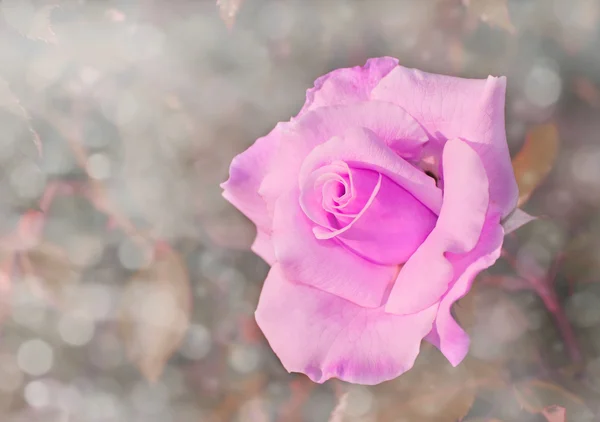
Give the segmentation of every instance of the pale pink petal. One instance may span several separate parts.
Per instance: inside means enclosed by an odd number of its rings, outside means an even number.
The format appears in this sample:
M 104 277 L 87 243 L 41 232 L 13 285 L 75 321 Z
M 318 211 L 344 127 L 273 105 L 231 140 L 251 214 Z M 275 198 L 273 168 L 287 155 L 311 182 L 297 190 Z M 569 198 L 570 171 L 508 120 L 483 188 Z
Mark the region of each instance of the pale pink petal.
M 461 362 L 467 354 L 469 346 L 469 338 L 467 334 L 458 324 L 451 315 L 451 308 L 454 303 L 468 293 L 474 280 L 478 273 L 494 264 L 500 255 L 504 236 L 504 232 L 499 222 L 499 218 L 488 216 L 488 221 L 485 226 L 478 244 L 474 250 L 465 256 L 459 258 L 455 257 L 452 261 L 456 272 L 459 276 L 441 301 L 432 332 L 427 336 L 427 340 L 439 348 L 454 367 Z
M 273 248 L 270 234 L 261 229 L 258 228 L 256 238 L 251 246 L 251 250 L 259 256 L 266 262 L 270 265 L 273 265 L 275 261 L 275 256 Z
M 504 114 L 506 81 L 505 77 L 489 77 L 485 79 L 465 79 L 427 73 L 398 66 L 388 73 L 372 91 L 372 98 L 392 102 L 402 107 L 416 119 L 432 136 L 443 142 L 449 139 L 459 138 L 468 142 L 482 159 L 490 182 L 490 201 L 501 210 L 502 216 L 508 215 L 516 206 L 518 195 L 518 190 L 513 172 L 506 139 Z
M 315 234 L 316 238 L 322 240 L 334 238 L 344 234 L 349 230 L 358 222 L 363 220 L 361 217 L 368 211 L 380 192 L 383 176 L 379 173 L 371 172 L 377 177 L 377 181 L 366 202 L 361 209 L 357 213 L 352 215 L 349 221 L 341 228 L 333 230 L 328 230 L 321 227 L 313 227 L 313 233 Z
M 516 230 L 522 226 L 528 223 L 537 219 L 537 217 L 532 216 L 520 209 L 516 208 L 513 212 L 502 221 L 502 225 L 506 235 Z
M 336 69 L 329 73 L 318 78 L 314 84 L 314 88 L 309 89 L 306 94 L 306 101 L 304 106 L 298 116 L 310 110 L 325 106 L 348 104 L 369 99 L 371 90 L 378 84 L 380 80 L 392 70 L 398 63 L 397 59 L 389 57 L 381 57 L 369 59 L 364 66 Z
M 377 307 L 382 304 L 397 271 L 396 267 L 373 264 L 343 247 L 336 239 L 318 240 L 312 232 L 313 223 L 306 216 L 298 203 L 299 191 L 297 190 L 282 196 L 275 205 L 272 239 L 276 258 L 286 276 L 294 282 L 312 286 L 353 302 L 358 305 L 371 308 Z
M 334 161 L 343 161 L 352 167 L 374 170 L 381 173 L 406 190 L 435 213 L 439 213 L 442 202 L 442 194 L 440 189 L 435 186 L 435 181 L 421 170 L 412 165 L 394 152 L 377 133 L 366 128 L 350 126 L 339 133 L 344 135 L 333 137 L 328 141 L 314 148 L 305 159 L 300 172 L 299 180 L 301 187 L 313 171 Z
M 403 267 L 398 276 L 386 305 L 386 311 L 395 314 L 410 314 L 426 308 L 437 302 L 447 290 L 454 277 L 458 276 L 448 258 L 448 254 L 463 254 L 472 250 L 476 245 L 483 227 L 489 202 L 488 191 L 488 182 L 484 168 L 480 158 L 464 141 L 452 140 L 446 143 L 443 153 L 443 169 L 445 184 L 443 205 L 436 226 L 425 241 Z
M 395 378 L 411 368 L 420 349 L 421 340 L 431 329 L 437 306 L 416 314 L 405 316 L 387 315 L 382 308 L 366 309 L 338 297 L 304 285 L 288 281 L 277 263 L 270 271 L 263 288 L 256 313 L 256 320 L 272 348 L 288 371 L 304 373 L 314 381 L 320 383 L 334 377 L 348 382 L 371 385 Z
M 279 147 L 280 140 L 286 124 L 279 123 L 267 136 L 259 139 L 245 151 L 234 158 L 230 166 L 230 178 L 222 184 L 224 198 L 230 202 L 252 221 L 260 229 L 269 231 L 271 226 L 271 219 L 264 201 L 257 191 L 271 168 Z
M 329 140 L 333 137 L 344 133 L 350 128 L 355 127 L 366 128 L 376 134 L 384 143 L 397 145 L 399 149 L 394 149 L 395 152 L 404 156 L 414 156 L 419 154 L 423 146 L 429 139 L 426 133 L 416 121 L 401 108 L 391 103 L 375 101 L 368 101 L 342 106 L 323 107 L 306 113 L 286 127 L 286 130 L 281 132 L 281 147 L 278 152 L 271 170 L 262 183 L 259 192 L 266 199 L 267 203 L 273 203 L 282 193 L 298 186 L 298 173 L 305 157 L 317 146 Z M 438 209 L 441 202 L 441 192 L 437 192 L 431 200 L 437 203 Z
M 323 227 L 330 227 L 331 223 L 327 213 L 338 213 L 342 205 L 345 205 L 354 195 L 354 188 L 351 177 L 349 168 L 346 163 L 341 162 L 337 162 L 323 167 L 312 173 L 303 186 L 300 195 L 300 204 L 307 217 L 317 224 Z M 339 195 L 340 190 L 345 191 L 341 197 Z M 338 205 L 335 201 L 340 201 Z

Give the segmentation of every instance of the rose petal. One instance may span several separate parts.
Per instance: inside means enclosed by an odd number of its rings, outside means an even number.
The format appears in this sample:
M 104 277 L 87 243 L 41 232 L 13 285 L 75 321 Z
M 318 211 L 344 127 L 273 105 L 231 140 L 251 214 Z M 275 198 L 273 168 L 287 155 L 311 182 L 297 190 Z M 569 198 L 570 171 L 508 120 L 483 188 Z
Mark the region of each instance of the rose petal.
M 423 242 L 427 237 L 436 224 L 437 216 L 416 198 L 386 176 L 381 176 L 381 186 L 372 200 L 366 204 L 360 213 L 360 217 L 347 224 L 345 232 L 338 234 L 338 240 L 361 256 L 366 258 L 373 262 L 386 265 L 396 265 L 405 263 Z M 358 169 L 353 169 L 354 181 L 360 181 L 366 178 L 373 179 L 378 174 L 370 170 Z M 339 218 L 343 221 L 348 219 Z
M 401 108 L 391 103 L 376 101 L 369 101 L 343 106 L 323 107 L 306 113 L 289 125 L 285 126 L 286 130 L 281 132 L 282 138 L 280 142 L 281 147 L 278 152 L 273 165 L 260 187 L 259 193 L 266 199 L 267 203 L 273 203 L 283 193 L 298 186 L 298 173 L 305 157 L 317 146 L 329 140 L 333 137 L 345 133 L 349 127 L 362 127 L 370 130 L 385 143 L 393 143 L 397 140 L 403 140 L 397 143 L 403 148 L 391 150 L 388 155 L 395 153 L 410 156 L 417 154 L 429 139 L 426 133 L 416 121 Z M 441 195 L 439 191 L 433 194 L 436 198 L 438 210 L 441 203 Z M 426 183 L 433 184 L 431 180 Z
M 483 164 L 477 153 L 464 142 L 459 140 L 451 140 L 446 143 L 443 153 L 443 169 L 445 182 L 444 201 L 436 226 L 425 241 L 403 267 L 398 276 L 386 305 L 386 311 L 395 314 L 410 314 L 426 308 L 437 302 L 447 290 L 454 275 L 454 271 L 446 253 L 461 254 L 469 252 L 475 247 L 480 236 L 489 202 L 488 191 L 488 182 Z
M 383 77 L 389 73 L 398 63 L 397 59 L 389 57 L 381 57 L 369 59 L 364 66 L 337 69 L 329 73 L 318 78 L 314 84 L 314 88 L 309 89 L 306 94 L 306 101 L 304 106 L 298 116 L 303 114 L 310 110 L 325 106 L 348 104 L 369 99 L 371 91 Z
M 518 190 L 513 171 L 506 139 L 504 113 L 506 82 L 506 77 L 489 77 L 485 79 L 465 79 L 427 73 L 398 66 L 388 73 L 372 91 L 372 98 L 392 102 L 399 105 L 409 113 L 433 136 L 443 142 L 449 139 L 458 138 L 468 141 L 481 158 L 490 182 L 490 199 L 501 211 L 503 217 L 507 215 L 517 206 Z
M 258 228 L 256 238 L 251 246 L 251 250 L 259 256 L 266 262 L 270 265 L 273 265 L 275 261 L 275 256 L 272 244 L 271 236 L 266 232 Z
M 270 232 L 271 224 L 271 219 L 264 201 L 258 192 L 260 186 L 270 169 L 277 154 L 282 131 L 286 124 L 280 123 L 266 136 L 259 139 L 245 151 L 234 158 L 230 166 L 230 178 L 221 185 L 224 197 L 252 221 L 259 228 Z
M 335 137 L 313 149 L 303 162 L 299 178 L 301 187 L 308 177 L 314 170 L 338 160 L 347 162 L 351 167 L 369 169 L 383 174 L 405 189 L 435 213 L 438 214 L 441 207 L 442 199 L 441 190 L 435 186 L 434 180 L 399 156 L 391 149 L 385 143 L 376 133 L 361 127 L 352 127 L 340 133 L 344 133 L 343 137 Z
M 504 232 L 498 222 L 499 218 L 488 218 L 477 247 L 466 256 L 453 260 L 453 264 L 459 276 L 442 300 L 440 304 L 434 327 L 426 339 L 440 349 L 452 365 L 456 366 L 462 361 L 468 352 L 469 338 L 465 331 L 461 328 L 451 315 L 451 308 L 454 303 L 468 293 L 475 278 L 478 273 L 494 264 L 501 254 Z
M 300 205 L 307 217 L 320 226 L 332 228 L 327 211 L 333 213 L 337 213 L 336 208 L 341 208 L 332 203 L 333 197 L 338 195 L 334 191 L 341 185 L 345 191 L 343 198 L 345 203 L 352 198 L 354 194 L 354 189 L 349 168 L 346 163 L 340 162 L 336 162 L 321 168 L 311 174 L 302 187 L 300 198 Z
M 309 285 L 353 302 L 360 306 L 373 308 L 381 305 L 397 270 L 395 266 L 385 266 L 374 264 L 356 255 L 344 247 L 336 240 L 317 240 L 312 231 L 313 224 L 305 215 L 298 203 L 299 192 L 295 190 L 281 197 L 275 206 L 272 238 L 276 259 L 281 265 L 282 270 L 287 277 L 295 282 Z
M 347 224 L 341 228 L 333 231 L 324 229 L 320 227 L 313 228 L 313 232 L 317 239 L 323 240 L 327 239 L 331 239 L 339 235 L 343 234 L 352 228 L 361 218 L 369 209 L 375 200 L 380 190 L 382 181 L 382 176 L 380 173 L 376 173 L 377 181 L 367 201 L 362 208 L 357 214 L 353 215 L 351 220 Z
M 382 308 L 366 309 L 335 296 L 301 284 L 289 282 L 277 263 L 270 271 L 263 288 L 256 313 L 256 320 L 272 348 L 288 371 L 305 373 L 315 382 L 321 383 L 333 377 L 349 382 L 372 385 L 395 378 L 412 367 L 420 349 L 420 341 L 431 329 L 437 306 L 409 316 L 398 316 L 386 314 Z

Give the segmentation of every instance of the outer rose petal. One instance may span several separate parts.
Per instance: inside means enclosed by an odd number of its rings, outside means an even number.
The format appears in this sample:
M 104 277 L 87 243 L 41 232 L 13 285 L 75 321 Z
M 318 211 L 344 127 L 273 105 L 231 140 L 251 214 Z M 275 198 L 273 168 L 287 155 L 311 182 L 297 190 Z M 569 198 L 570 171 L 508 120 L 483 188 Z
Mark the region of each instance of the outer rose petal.
M 479 272 L 493 265 L 500 256 L 504 233 L 498 217 L 488 216 L 486 225 L 476 248 L 466 256 L 452 259 L 456 271 L 460 276 L 441 300 L 434 327 L 426 339 L 440 349 L 453 366 L 457 366 L 467 354 L 469 345 L 469 337 L 453 318 L 451 314 L 451 308 L 454 302 L 466 295 L 470 289 L 474 279 Z
M 501 211 L 503 217 L 507 215 L 515 208 L 518 197 L 518 190 L 512 167 L 505 134 L 504 106 L 506 85 L 506 77 L 490 77 L 486 80 L 482 79 L 466 79 L 428 73 L 398 66 L 387 74 L 372 92 L 372 99 L 389 101 L 399 105 L 411 114 L 432 136 L 443 142 L 449 139 L 458 138 L 468 141 L 477 152 L 483 161 L 490 184 L 490 199 Z
M 372 385 L 395 378 L 412 367 L 420 349 L 420 341 L 431 329 L 438 305 L 418 313 L 406 316 L 387 315 L 382 308 L 366 309 L 338 297 L 304 285 L 288 282 L 277 263 L 270 271 L 263 288 L 255 316 L 258 324 L 287 371 L 306 373 L 313 381 L 321 383 L 334 376 L 348 382 Z
M 340 133 L 343 137 L 335 137 L 313 149 L 303 162 L 299 177 L 300 186 L 303 186 L 311 172 L 320 167 L 337 160 L 346 162 L 352 167 L 373 170 L 381 173 L 402 187 L 435 213 L 438 214 L 442 205 L 442 192 L 435 184 L 434 180 L 399 156 L 379 137 L 373 131 L 360 127 L 352 127 Z
M 266 232 L 258 228 L 257 233 L 255 240 L 251 246 L 251 250 L 263 259 L 270 265 L 273 265 L 275 261 L 275 256 L 272 244 L 271 236 Z
M 364 66 L 337 69 L 321 77 L 316 80 L 313 88 L 307 91 L 305 104 L 298 116 L 299 116 L 310 110 L 325 106 L 349 104 L 355 102 L 368 100 L 372 89 L 378 84 L 380 80 L 399 64 L 397 59 L 389 57 L 382 57 L 369 59 Z
M 313 224 L 303 212 L 298 201 L 300 191 L 296 190 L 288 193 L 280 198 L 275 205 L 272 239 L 275 253 L 275 258 L 286 277 L 294 282 L 308 285 L 353 302 L 361 307 L 374 308 L 381 306 L 397 271 L 396 266 L 385 266 L 372 263 L 358 256 L 344 247 L 336 239 L 318 240 L 312 232 Z
M 436 226 L 426 239 L 403 267 L 393 287 L 386 305 L 385 311 L 396 314 L 410 314 L 426 308 L 439 301 L 457 273 L 448 258 L 448 253 L 465 254 L 475 247 L 480 237 L 489 203 L 488 190 L 488 182 L 483 165 L 479 157 L 464 141 L 452 140 L 446 143 L 443 153 L 443 170 L 445 183 L 444 200 Z
M 224 198 L 230 202 L 252 221 L 257 226 L 258 230 L 264 230 L 270 233 L 271 225 L 271 219 L 264 201 L 258 192 L 260 186 L 270 169 L 279 147 L 281 133 L 286 124 L 279 123 L 267 136 L 259 139 L 245 151 L 234 158 L 230 166 L 230 178 L 222 184 Z

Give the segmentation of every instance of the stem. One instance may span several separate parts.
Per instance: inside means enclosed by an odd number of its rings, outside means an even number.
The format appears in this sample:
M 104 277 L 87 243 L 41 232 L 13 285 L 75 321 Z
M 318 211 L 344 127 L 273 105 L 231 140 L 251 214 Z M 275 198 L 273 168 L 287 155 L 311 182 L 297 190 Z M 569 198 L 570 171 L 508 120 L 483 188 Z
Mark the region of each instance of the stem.
M 569 321 L 564 310 L 559 301 L 555 291 L 551 288 L 545 280 L 529 279 L 536 292 L 540 297 L 548 311 L 552 314 L 557 328 L 567 349 L 568 354 L 573 362 L 578 363 L 582 361 L 582 354 L 572 326 Z
M 551 313 L 554 319 L 556 327 L 560 334 L 567 349 L 569 356 L 574 363 L 580 363 L 582 360 L 582 354 L 576 337 L 573 329 L 559 300 L 553 287 L 553 283 L 564 256 L 562 253 L 555 259 L 551 268 L 545 276 L 541 278 L 534 275 L 526 274 L 519 274 L 523 279 L 527 280 L 535 292 L 538 294 L 547 310 Z M 516 271 L 517 270 L 516 259 L 505 250 L 503 250 L 502 255 Z

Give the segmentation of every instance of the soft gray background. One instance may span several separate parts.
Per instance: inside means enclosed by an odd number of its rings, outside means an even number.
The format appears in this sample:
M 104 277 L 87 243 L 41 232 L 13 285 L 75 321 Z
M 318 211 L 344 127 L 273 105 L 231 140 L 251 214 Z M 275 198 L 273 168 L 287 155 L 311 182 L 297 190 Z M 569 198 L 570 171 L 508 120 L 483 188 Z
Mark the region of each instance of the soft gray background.
M 252 315 L 268 266 L 247 250 L 255 231 L 249 222 L 221 198 L 218 184 L 226 179 L 229 161 L 277 123 L 296 114 L 315 78 L 335 68 L 363 64 L 368 57 L 387 55 L 398 57 L 403 65 L 434 72 L 473 77 L 508 76 L 507 131 L 511 152 L 519 151 L 531 126 L 549 121 L 557 125 L 560 137 L 559 158 L 552 173 L 524 208 L 549 219 L 532 224 L 507 244 L 523 265 L 546 271 L 559 251 L 568 251 L 556 281 L 557 293 L 578 338 L 585 359 L 576 367 L 575 389 L 583 384 L 591 407 L 600 385 L 600 325 L 598 274 L 600 219 L 600 91 L 600 2 L 592 0 L 479 0 L 481 7 L 452 0 L 243 0 L 231 31 L 227 29 L 213 0 L 64 1 L 54 9 L 52 1 L 0 0 L 0 44 L 0 225 L 2 237 L 11 235 L 22 212 L 37 206 L 49 187 L 63 189 L 50 205 L 44 231 L 45 246 L 36 254 L 34 275 L 12 276 L 12 291 L 2 282 L 5 318 L 0 341 L 0 422 L 84 422 L 308 421 L 327 421 L 340 396 L 349 391 L 338 421 L 425 420 L 446 402 L 437 399 L 413 404 L 420 417 L 405 410 L 410 395 L 397 381 L 377 388 L 348 387 L 332 382 L 314 389 L 303 377 L 287 375 L 254 325 Z M 153 259 L 125 233 L 123 221 L 171 244 L 186 263 L 194 305 L 191 324 L 182 346 L 174 353 L 158 382 L 150 386 L 127 357 L 119 313 L 125 285 L 135 272 Z M 532 377 L 541 378 L 574 368 L 551 318 L 534 292 L 485 290 L 473 299 L 473 356 L 492 368 L 500 359 L 511 383 Z M 483 415 L 495 404 L 504 420 L 542 420 L 540 415 L 520 414 L 509 387 L 474 407 Z M 110 202 L 122 220 L 107 229 L 110 217 L 82 195 L 69 195 L 68 189 L 96 188 L 91 197 Z M 444 383 L 418 375 L 409 382 L 434 389 Z M 44 149 L 40 158 L 25 114 Z M 506 25 L 501 5 L 506 4 L 512 26 Z M 494 273 L 506 274 L 512 270 L 500 263 Z M 448 400 L 458 391 L 451 389 L 440 396 Z M 456 420 L 445 410 L 439 420 Z M 160 300 L 149 312 L 161 313 Z M 463 377 L 453 384 L 467 386 Z M 10 240 L 3 255 L 11 254 Z

